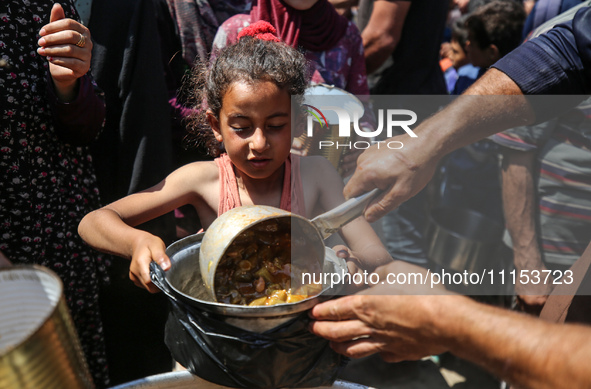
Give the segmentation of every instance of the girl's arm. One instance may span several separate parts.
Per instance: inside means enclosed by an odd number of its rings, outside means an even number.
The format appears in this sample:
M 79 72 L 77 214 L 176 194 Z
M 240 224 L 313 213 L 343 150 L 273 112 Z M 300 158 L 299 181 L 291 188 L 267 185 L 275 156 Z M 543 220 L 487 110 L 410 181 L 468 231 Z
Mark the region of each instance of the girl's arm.
M 356 258 L 361 266 L 368 271 L 372 271 L 378 266 L 386 264 L 393 260 L 381 241 L 369 223 L 363 217 L 359 217 L 342 228 L 340 234 L 350 250 L 349 256 Z M 322 210 L 329 210 L 341 204 L 345 201 L 343 194 L 344 185 L 341 177 L 327 159 L 320 157 L 307 157 L 308 162 L 312 162 L 313 169 L 306 169 L 303 164 L 305 174 L 309 175 L 306 180 L 306 183 L 310 182 L 316 185 L 318 196 L 317 200 L 319 205 Z
M 104 207 L 87 214 L 82 220 L 78 230 L 80 235 L 89 245 L 98 250 L 123 257 L 131 260 L 130 269 L 130 279 L 138 286 L 146 288 L 151 292 L 157 292 L 156 288 L 151 282 L 149 272 L 149 265 L 151 261 L 155 261 L 166 271 L 170 266 L 170 262 L 165 253 L 165 245 L 162 239 L 147 232 L 133 227 L 153 219 L 186 204 L 204 207 L 208 205 L 196 191 L 195 182 L 199 182 L 206 191 L 211 182 L 203 168 L 209 162 L 202 162 L 185 166 L 172 173 L 164 180 L 155 186 L 144 191 L 127 196 Z

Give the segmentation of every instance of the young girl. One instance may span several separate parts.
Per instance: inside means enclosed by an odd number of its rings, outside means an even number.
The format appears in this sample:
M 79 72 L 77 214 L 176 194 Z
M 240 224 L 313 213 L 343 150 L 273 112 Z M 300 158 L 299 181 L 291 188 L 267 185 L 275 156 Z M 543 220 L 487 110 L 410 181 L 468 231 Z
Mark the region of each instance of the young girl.
M 216 161 L 195 162 L 181 167 L 156 186 L 126 197 L 89 214 L 80 223 L 79 232 L 85 241 L 97 249 L 131 259 L 130 277 L 134 283 L 153 292 L 158 291 L 149 278 L 149 263 L 154 260 L 166 271 L 171 265 L 165 253 L 165 243 L 158 237 L 133 227 L 186 204 L 194 205 L 203 227 L 207 228 L 219 215 L 235 207 L 254 204 L 278 207 L 310 218 L 314 209 L 329 210 L 343 202 L 343 181 L 330 163 L 322 157 L 299 157 L 290 155 L 292 112 L 301 112 L 298 102 L 292 105 L 291 96 L 302 96 L 306 87 L 305 60 L 298 51 L 281 42 L 266 29 L 255 26 L 244 32 L 267 40 L 244 35 L 235 45 L 225 48 L 206 73 L 204 82 L 198 75 L 194 76 L 194 87 L 204 89 L 208 109 L 201 120 L 193 120 L 192 127 L 202 136 L 205 119 L 211 128 L 204 140 Z M 361 217 L 342 228 L 342 236 L 351 249 L 343 254 L 351 260 L 357 258 L 360 265 L 369 270 L 392 260 L 369 224 Z M 350 269 L 357 269 L 352 263 Z

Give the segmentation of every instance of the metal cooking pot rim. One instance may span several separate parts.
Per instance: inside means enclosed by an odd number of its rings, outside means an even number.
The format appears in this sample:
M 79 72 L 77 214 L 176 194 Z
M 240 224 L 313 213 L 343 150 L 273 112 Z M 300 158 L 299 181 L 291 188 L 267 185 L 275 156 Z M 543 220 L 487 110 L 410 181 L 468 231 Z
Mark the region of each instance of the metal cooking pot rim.
M 59 295 L 62 296 L 64 292 L 63 283 L 57 274 L 50 269 L 36 264 L 27 265 L 21 264 L 17 264 L 6 267 L 0 268 L 0 273 L 17 270 L 34 271 L 36 275 L 40 272 L 44 273 L 51 277 L 53 280 L 57 282 L 57 286 L 59 290 Z M 40 319 L 38 324 L 33 331 L 32 331 L 18 343 L 3 350 L 0 350 L 0 358 L 8 354 L 12 351 L 20 347 L 30 339 L 40 332 L 44 324 L 52 317 L 59 302 L 60 298 L 59 298 L 54 302 L 52 302 L 51 310 L 41 319 Z
M 171 269 L 165 273 L 165 281 L 171 288 L 188 302 L 193 304 L 198 308 L 214 313 L 230 316 L 243 317 L 278 317 L 305 311 L 320 302 L 328 299 L 340 290 L 341 285 L 337 285 L 332 291 L 329 287 L 325 286 L 321 293 L 319 294 L 294 303 L 280 304 L 269 306 L 247 306 L 227 304 L 199 299 L 189 295 L 183 292 L 170 282 L 169 275 L 176 263 L 180 262 L 184 258 L 179 258 L 183 250 L 190 248 L 194 249 L 193 258 L 198 257 L 199 253 L 199 249 L 204 233 L 202 232 L 182 239 L 170 245 L 165 251 L 171 260 Z M 345 260 L 339 257 L 330 249 L 326 247 L 325 266 L 332 264 L 336 271 L 347 268 Z M 201 276 L 196 278 L 201 282 Z M 197 264 L 196 269 L 200 269 Z
M 433 208 L 429 216 L 429 222 L 446 233 L 458 239 L 469 239 L 476 242 L 487 243 L 491 241 L 495 241 L 497 239 L 479 239 L 465 236 L 466 235 L 452 229 L 448 225 L 444 225 L 436 216 L 444 211 L 449 212 L 455 212 L 469 214 L 472 216 L 476 216 L 484 220 L 493 228 L 499 230 L 499 234 L 502 234 L 503 228 L 499 223 L 487 216 L 475 210 L 448 206 Z

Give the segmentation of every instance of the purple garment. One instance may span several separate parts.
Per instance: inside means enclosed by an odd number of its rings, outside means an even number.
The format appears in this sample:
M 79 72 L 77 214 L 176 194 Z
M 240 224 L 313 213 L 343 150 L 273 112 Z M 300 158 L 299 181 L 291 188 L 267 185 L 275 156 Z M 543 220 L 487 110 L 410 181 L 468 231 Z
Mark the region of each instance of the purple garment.
M 368 95 L 369 91 L 367 82 L 364 53 L 361 37 L 358 29 L 353 23 L 349 22 L 345 35 L 331 49 L 321 52 L 314 52 L 307 50 L 302 50 L 309 64 L 312 83 L 323 83 L 335 86 L 356 95 Z M 217 33 L 213 44 L 212 59 L 225 47 L 235 43 L 239 32 L 251 23 L 251 16 L 240 14 L 226 20 L 220 27 Z
M 168 8 L 173 19 L 177 23 L 178 33 L 181 39 L 182 53 L 183 57 L 188 64 L 192 64 L 197 58 L 204 61 L 208 60 L 215 34 L 221 24 L 227 19 L 236 14 L 248 12 L 251 6 L 251 0 L 237 0 L 219 1 L 197 0 L 167 0 Z
M 55 90 L 52 86 L 51 76 L 48 71 L 47 78 L 47 97 L 56 122 L 56 131 L 58 135 L 64 142 L 79 145 L 87 144 L 96 138 L 104 126 L 105 108 L 102 96 L 102 92 L 97 92 L 97 87 L 93 80 L 87 74 L 79 79 L 79 83 L 78 94 L 72 102 L 66 103 L 60 101 L 57 96 Z

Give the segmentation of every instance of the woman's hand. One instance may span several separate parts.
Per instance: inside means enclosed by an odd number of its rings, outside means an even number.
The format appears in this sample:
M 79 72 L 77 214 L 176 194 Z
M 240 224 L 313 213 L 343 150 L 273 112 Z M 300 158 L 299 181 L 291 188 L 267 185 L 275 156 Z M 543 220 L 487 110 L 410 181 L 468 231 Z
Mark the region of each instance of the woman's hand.
M 170 268 L 170 261 L 165 252 L 165 244 L 161 239 L 148 233 L 145 233 L 133 243 L 132 250 L 133 252 L 130 267 L 130 272 L 129 276 L 136 286 L 145 288 L 152 293 L 160 291 L 151 281 L 149 266 L 152 261 L 156 262 L 165 271 Z
M 4 254 L 0 251 L 0 268 L 5 267 L 13 265 L 12 264 Z
M 77 92 L 77 80 L 86 74 L 90 67 L 91 54 L 93 46 L 89 30 L 81 24 L 71 19 L 66 19 L 62 6 L 54 3 L 50 17 L 50 23 L 41 28 L 39 33 L 41 37 L 38 42 L 40 47 L 36 50 L 39 54 L 48 58 L 49 62 L 49 68 L 55 87 L 58 98 L 62 101 L 69 102 L 75 99 Z

